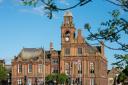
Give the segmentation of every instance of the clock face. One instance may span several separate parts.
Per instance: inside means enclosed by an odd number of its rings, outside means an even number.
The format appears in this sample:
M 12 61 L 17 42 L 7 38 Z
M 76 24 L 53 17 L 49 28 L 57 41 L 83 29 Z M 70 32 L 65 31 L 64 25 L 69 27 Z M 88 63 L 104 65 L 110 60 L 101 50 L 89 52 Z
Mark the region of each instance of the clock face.
M 65 41 L 69 41 L 70 33 L 70 31 L 66 31 L 65 34 Z
M 69 37 L 65 37 L 65 41 L 69 41 Z

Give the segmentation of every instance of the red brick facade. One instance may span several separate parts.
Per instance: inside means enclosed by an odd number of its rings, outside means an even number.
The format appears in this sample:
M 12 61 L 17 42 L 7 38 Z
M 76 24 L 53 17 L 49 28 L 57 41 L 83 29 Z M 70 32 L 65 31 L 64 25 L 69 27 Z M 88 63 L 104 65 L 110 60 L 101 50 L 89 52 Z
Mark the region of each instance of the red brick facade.
M 99 46 L 92 46 L 87 43 L 82 35 L 81 30 L 78 30 L 77 37 L 76 34 L 76 30 L 73 22 L 73 18 L 71 12 L 67 11 L 64 16 L 64 21 L 61 27 L 61 50 L 59 51 L 54 50 L 53 47 L 52 43 L 50 43 L 50 49 L 49 51 L 45 51 L 45 77 L 47 74 L 54 73 L 58 73 L 56 72 L 62 73 L 66 73 L 69 77 L 72 85 L 73 84 L 79 83 L 79 85 L 107 85 L 107 62 L 106 58 L 104 54 L 104 49 L 103 42 L 101 42 Z M 44 76 L 44 68 L 41 69 L 41 73 L 38 72 L 39 68 L 39 64 L 44 65 L 44 53 L 43 49 L 39 48 L 40 49 L 33 48 L 35 49 L 29 48 L 30 49 L 24 48 L 21 52 L 12 62 L 12 84 L 14 85 L 18 85 L 19 81 L 22 81 L 23 85 L 25 76 L 29 79 L 32 85 L 36 83 L 36 81 L 40 81 L 43 82 Z M 28 73 L 28 67 L 30 63 L 32 66 L 32 72 Z M 21 64 L 22 66 L 22 72 L 18 72 L 18 65 Z
M 43 70 L 44 66 L 44 59 L 43 55 L 44 57 L 43 49 L 39 48 L 40 49 L 32 48 L 24 48 L 18 56 L 16 57 L 15 58 L 12 62 L 12 85 L 17 85 L 24 84 L 26 79 L 27 82 L 31 82 L 32 85 L 36 84 L 38 80 L 38 83 L 42 83 L 44 78 L 44 68 Z M 45 62 L 45 75 L 50 74 L 50 63 L 49 63 L 50 61 L 46 59 Z
M 60 67 L 61 68 L 60 72 L 67 72 L 67 75 L 69 75 L 73 84 L 78 83 L 84 85 L 107 85 L 107 61 L 104 55 L 104 49 L 103 42 L 100 43 L 100 46 L 92 46 L 87 43 L 84 39 L 81 33 L 81 29 L 80 31 L 79 29 L 76 37 L 75 34 L 76 30 L 73 23 L 73 18 L 71 12 L 66 12 L 64 16 L 64 22 L 61 27 L 61 44 L 62 42 L 61 48 Z M 68 50 L 69 52 L 69 53 L 65 51 Z

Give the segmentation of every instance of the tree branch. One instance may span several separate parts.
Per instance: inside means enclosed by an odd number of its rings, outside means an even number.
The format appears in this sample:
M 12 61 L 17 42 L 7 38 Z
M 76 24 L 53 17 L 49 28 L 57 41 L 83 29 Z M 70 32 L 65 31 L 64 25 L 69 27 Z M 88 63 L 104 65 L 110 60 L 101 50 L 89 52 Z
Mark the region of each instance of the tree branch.
M 62 8 L 56 7 L 57 10 L 61 10 L 62 11 L 72 9 L 78 6 L 81 6 L 88 3 L 92 1 L 93 0 L 86 0 L 88 1 L 84 0 L 82 1 L 80 1 L 74 5 L 70 7 L 64 8 Z M 40 0 L 47 6 L 49 6 L 51 5 L 47 3 L 43 0 Z M 85 3 L 82 3 L 83 2 Z

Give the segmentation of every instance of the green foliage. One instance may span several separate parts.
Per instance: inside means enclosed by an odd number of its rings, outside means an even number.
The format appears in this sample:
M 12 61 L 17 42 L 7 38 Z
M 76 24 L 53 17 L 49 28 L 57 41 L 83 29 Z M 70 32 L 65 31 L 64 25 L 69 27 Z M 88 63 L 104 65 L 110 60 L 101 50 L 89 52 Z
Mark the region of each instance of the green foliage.
M 122 71 L 119 75 L 117 80 L 119 84 L 119 82 L 124 82 L 124 81 L 128 76 L 128 54 L 124 54 L 126 55 L 115 55 L 115 57 L 117 61 L 114 63 L 112 64 L 122 69 Z
M 68 76 L 64 73 L 60 73 L 62 74 L 50 74 L 46 76 L 46 82 L 52 81 L 56 81 L 61 84 L 64 84 L 68 78 Z
M 126 69 L 123 69 L 121 73 L 119 75 L 117 81 L 118 83 L 122 82 L 123 84 L 126 78 L 127 80 L 128 76 L 128 65 L 124 68 Z
M 61 84 L 63 84 L 67 81 L 68 77 L 65 73 L 61 73 L 63 74 L 58 74 L 57 77 L 57 81 Z
M 54 80 L 54 75 L 52 74 L 50 74 L 46 76 L 46 82 L 48 82 Z
M 86 23 L 84 27 L 85 29 L 90 30 L 91 27 L 89 23 Z
M 122 8 L 124 11 L 128 12 L 128 0 L 105 0 L 107 1 Z
M 108 20 L 101 23 L 101 27 L 94 33 L 95 32 L 91 32 L 90 26 L 87 24 L 85 24 L 85 28 L 87 29 L 90 34 L 88 35 L 87 39 L 92 40 L 96 40 L 100 42 L 101 41 L 102 41 L 113 43 L 118 45 L 115 47 L 109 46 L 105 44 L 103 45 L 110 49 L 117 50 L 121 50 L 127 52 L 128 52 L 128 42 L 124 42 L 121 40 L 125 37 L 128 37 L 128 21 L 123 18 L 120 17 L 120 12 L 118 10 L 114 10 L 110 13 L 112 17 L 112 18 Z
M 0 80 L 5 80 L 7 77 L 7 72 L 5 68 L 6 67 L 3 67 L 0 63 Z
M 118 60 L 114 63 L 112 63 L 112 65 L 116 65 L 115 66 L 120 68 L 123 69 L 127 67 L 128 65 L 128 54 L 122 55 L 115 54 L 115 59 Z
M 113 10 L 112 14 L 111 12 L 110 14 L 115 18 L 117 18 L 120 14 L 119 10 Z
M 117 81 L 120 82 L 125 82 L 123 81 L 127 78 L 126 77 L 125 73 L 121 72 L 118 77 Z
M 123 71 L 121 72 L 125 73 L 125 74 L 128 78 L 128 63 L 127 65 Z
M 26 6 L 34 6 L 35 7 L 37 3 L 38 0 L 21 0 L 23 5 Z

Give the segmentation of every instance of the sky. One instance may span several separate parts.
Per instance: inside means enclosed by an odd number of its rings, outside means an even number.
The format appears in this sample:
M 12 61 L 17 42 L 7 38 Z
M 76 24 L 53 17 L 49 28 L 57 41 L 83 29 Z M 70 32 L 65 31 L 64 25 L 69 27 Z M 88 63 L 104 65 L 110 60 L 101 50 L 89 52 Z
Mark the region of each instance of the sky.
M 43 5 L 39 5 L 36 7 L 26 6 L 20 5 L 22 4 L 18 1 L 20 0 L 0 0 L 0 59 L 5 59 L 5 60 L 7 64 L 11 64 L 11 59 L 12 59 L 24 48 L 38 48 L 43 47 L 47 50 L 49 50 L 49 45 L 52 40 L 54 47 L 54 49 L 59 50 L 61 49 L 61 25 L 63 21 L 63 19 L 64 11 L 60 11 L 56 13 L 53 14 L 53 19 L 51 19 L 51 20 L 46 17 L 45 12 L 43 9 L 44 6 Z M 89 22 L 94 30 L 95 31 L 99 26 L 100 28 L 100 23 L 110 18 L 109 11 L 110 13 L 113 9 L 117 9 L 118 7 L 113 5 L 108 2 L 107 2 L 104 0 L 93 0 L 93 2 L 91 2 L 85 5 L 86 6 L 78 7 L 76 8 L 71 10 L 73 15 L 73 18 L 76 29 L 81 29 L 84 37 L 87 37 L 88 34 L 86 30 L 82 29 L 84 28 L 84 24 Z M 124 52 L 119 51 L 115 51 L 105 48 L 105 51 L 108 62 L 108 68 L 109 70 L 112 66 L 111 65 L 112 62 L 115 62 L 115 59 L 113 57 L 114 54 L 118 53 L 122 54 Z M 71 5 L 69 0 L 61 0 L 57 3 L 61 6 L 66 5 L 64 6 L 68 6 Z M 126 16 L 122 10 L 121 12 L 123 17 L 127 17 Z M 91 41 L 87 41 L 92 44 L 95 43 Z M 75 2 L 75 0 L 70 0 L 74 2 L 71 3 L 75 3 Z

